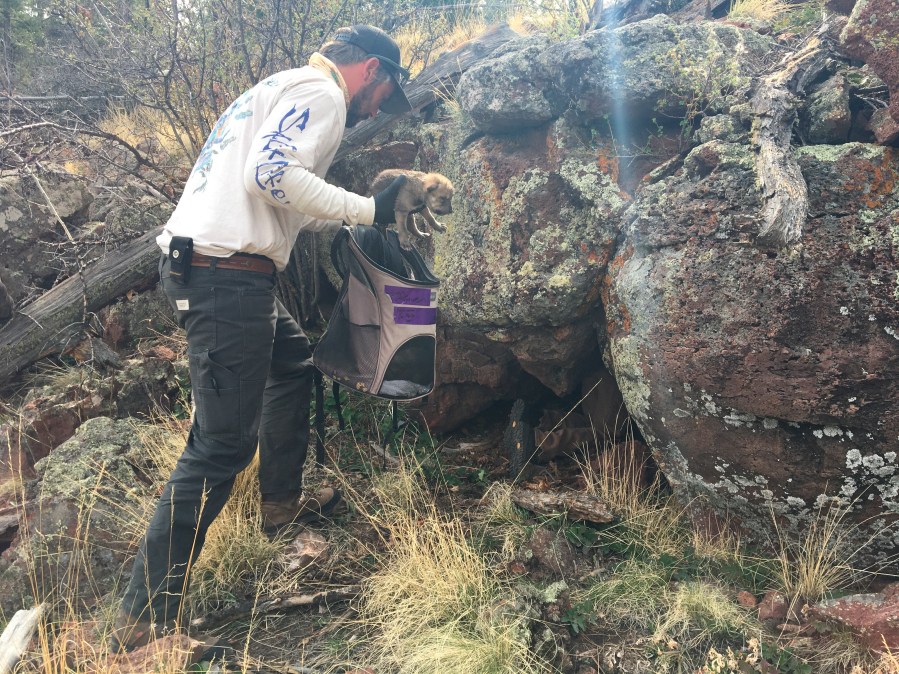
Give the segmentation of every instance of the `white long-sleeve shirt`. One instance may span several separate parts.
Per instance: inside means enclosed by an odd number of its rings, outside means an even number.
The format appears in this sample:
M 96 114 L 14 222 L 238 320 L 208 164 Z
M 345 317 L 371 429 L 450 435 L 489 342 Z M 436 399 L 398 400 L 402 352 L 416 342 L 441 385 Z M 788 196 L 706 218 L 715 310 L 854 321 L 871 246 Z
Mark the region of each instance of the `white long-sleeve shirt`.
M 195 252 L 222 257 L 239 252 L 263 255 L 273 260 L 278 270 L 284 270 L 300 229 L 315 231 L 347 224 L 372 224 L 374 217 L 374 200 L 326 183 L 323 179 L 343 137 L 346 115 L 346 98 L 336 76 L 310 66 L 275 73 L 239 97 L 219 119 L 200 154 L 174 212 L 156 241 L 166 254 L 172 236 L 192 237 Z

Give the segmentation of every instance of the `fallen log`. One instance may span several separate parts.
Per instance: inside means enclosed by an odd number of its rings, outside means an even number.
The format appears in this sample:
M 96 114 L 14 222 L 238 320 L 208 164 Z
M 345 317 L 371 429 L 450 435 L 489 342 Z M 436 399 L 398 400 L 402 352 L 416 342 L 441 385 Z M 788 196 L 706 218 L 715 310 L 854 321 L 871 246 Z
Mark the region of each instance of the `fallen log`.
M 826 65 L 827 54 L 817 36 L 798 52 L 788 55 L 779 65 L 779 69 L 762 79 L 759 83 L 751 101 L 753 116 L 752 131 L 754 144 L 757 149 L 756 165 L 765 201 L 762 224 L 757 239 L 763 244 L 778 247 L 792 245 L 800 240 L 808 212 L 808 188 L 791 148 L 792 131 L 797 115 L 797 97 Z
M 43 605 L 39 605 L 31 610 L 20 610 L 15 613 L 0 636 L 0 674 L 7 674 L 13 671 L 27 648 L 38 626 L 43 609 Z
M 58 354 L 80 342 L 88 328 L 83 322 L 84 310 L 92 314 L 133 289 L 140 291 L 153 286 L 157 281 L 157 265 L 160 253 L 154 239 L 160 231 L 157 229 L 108 254 L 85 269 L 84 281 L 76 274 L 45 293 L 15 314 L 0 330 L 0 384 L 35 361 L 45 356 Z
M 0 385 L 40 358 L 61 353 L 67 348 L 81 341 L 89 329 L 83 323 L 84 312 L 96 312 L 131 290 L 147 289 L 156 283 L 159 252 L 154 240 L 158 233 L 156 229 L 83 269 L 84 285 L 76 275 L 58 285 L 18 312 L 6 323 L 0 326 Z M 505 24 L 501 24 L 452 51 L 440 56 L 408 86 L 407 94 L 414 108 L 419 109 L 434 102 L 438 96 L 452 92 L 462 73 L 497 48 L 518 35 Z M 334 161 L 343 158 L 397 122 L 401 117 L 382 114 L 346 134 Z M 310 255 L 297 249 L 285 276 L 291 283 L 311 286 Z M 287 303 L 290 309 L 305 314 L 312 302 L 306 296 Z M 311 295 L 312 287 L 302 287 L 296 290 Z M 304 240 L 301 236 L 297 245 L 301 249 Z
M 542 515 L 553 516 L 564 515 L 571 519 L 597 523 L 608 523 L 614 521 L 616 517 L 607 504 L 597 497 L 581 492 L 555 490 L 539 491 L 524 489 L 514 489 L 511 494 L 512 501 L 517 505 L 531 512 Z

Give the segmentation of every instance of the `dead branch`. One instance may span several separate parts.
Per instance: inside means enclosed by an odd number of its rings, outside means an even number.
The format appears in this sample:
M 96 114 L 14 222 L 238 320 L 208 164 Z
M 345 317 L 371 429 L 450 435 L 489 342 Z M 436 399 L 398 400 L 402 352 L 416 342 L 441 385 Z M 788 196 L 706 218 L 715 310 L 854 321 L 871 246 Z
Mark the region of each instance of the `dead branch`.
M 206 615 L 191 622 L 191 628 L 199 630 L 207 630 L 249 615 L 257 616 L 272 612 L 304 607 L 314 607 L 353 600 L 358 597 L 361 592 L 360 586 L 352 585 L 333 589 L 313 594 L 291 595 L 260 600 L 251 600 L 242 602 L 234 607 Z
M 525 489 L 514 489 L 511 495 L 512 501 L 517 505 L 536 514 L 552 516 L 564 515 L 575 520 L 581 520 L 596 523 L 608 523 L 613 521 L 616 516 L 605 502 L 594 496 L 581 492 L 555 490 L 543 491 L 537 491 Z
M 805 87 L 826 65 L 826 53 L 819 38 L 813 38 L 799 51 L 788 56 L 781 62 L 779 69 L 762 79 L 751 101 L 753 113 L 753 142 L 758 151 L 756 164 L 764 196 L 763 223 L 758 235 L 759 242 L 779 247 L 790 245 L 799 241 L 808 212 L 808 188 L 791 148 L 792 129 L 797 115 L 797 94 L 802 93 Z
M 39 624 L 43 609 L 42 604 L 32 609 L 17 611 L 7 625 L 0 638 L 0 674 L 7 674 L 14 670 L 30 641 Z

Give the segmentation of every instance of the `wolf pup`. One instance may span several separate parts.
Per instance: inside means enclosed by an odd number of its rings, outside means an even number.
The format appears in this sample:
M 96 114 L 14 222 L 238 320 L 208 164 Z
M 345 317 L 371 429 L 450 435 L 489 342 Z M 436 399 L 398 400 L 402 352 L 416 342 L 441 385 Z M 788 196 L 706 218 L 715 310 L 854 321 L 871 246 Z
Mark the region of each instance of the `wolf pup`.
M 442 216 L 452 212 L 451 201 L 454 191 L 451 181 L 441 174 L 398 169 L 390 169 L 381 172 L 376 176 L 369 189 L 369 194 L 374 194 L 385 188 L 399 175 L 404 175 L 408 178 L 397 194 L 395 205 L 395 222 L 400 245 L 407 250 L 412 248 L 412 236 L 423 238 L 431 236 L 417 228 L 414 215 L 420 213 L 429 227 L 439 232 L 446 232 L 446 227 L 435 219 L 432 212 Z

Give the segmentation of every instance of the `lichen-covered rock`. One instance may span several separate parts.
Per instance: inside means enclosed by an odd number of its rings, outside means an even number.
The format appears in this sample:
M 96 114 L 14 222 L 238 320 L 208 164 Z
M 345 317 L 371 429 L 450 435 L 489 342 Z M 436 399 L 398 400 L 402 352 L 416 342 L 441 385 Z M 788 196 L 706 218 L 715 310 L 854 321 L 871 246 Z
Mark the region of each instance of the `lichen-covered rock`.
M 826 81 L 809 96 L 801 117 L 805 131 L 805 140 L 810 144 L 840 144 L 848 140 L 852 119 L 849 102 L 849 84 L 842 73 L 837 73 Z
M 174 208 L 174 203 L 162 197 L 149 194 L 145 186 L 134 180 L 128 180 L 121 186 L 105 191 L 92 202 L 87 214 L 90 221 L 101 224 L 96 227 L 96 234 L 111 242 L 120 243 L 132 240 L 167 222 Z
M 626 241 L 611 266 L 605 299 L 611 358 L 627 406 L 676 492 L 686 500 L 696 497 L 722 515 L 736 517 L 745 529 L 764 540 L 769 532 L 772 511 L 782 518 L 783 536 L 798 535 L 821 505 L 836 504 L 849 510 L 859 542 L 874 536 L 871 556 L 899 549 L 899 533 L 890 525 L 899 515 L 899 287 L 895 271 L 899 262 L 899 158 L 894 150 L 873 145 L 807 146 L 795 153 L 809 188 L 811 213 L 798 248 L 776 251 L 754 245 L 761 205 L 753 154 L 749 147 L 713 141 L 692 150 L 679 173 L 644 188 L 626 214 Z
M 113 349 L 136 344 L 138 340 L 152 338 L 164 333 L 172 327 L 172 310 L 161 289 L 157 286 L 155 289 L 142 293 L 130 295 L 102 309 L 98 314 L 98 318 L 103 328 L 103 338 Z
M 748 140 L 749 130 L 742 124 L 740 119 L 730 114 L 721 114 L 702 118 L 696 134 L 697 143 L 703 144 L 715 140 L 727 142 L 743 142 Z
M 461 150 L 447 169 L 455 182 L 454 213 L 446 219 L 450 231 L 435 237 L 435 271 L 442 281 L 439 299 L 441 324 L 477 332 L 515 355 L 518 366 L 558 394 L 570 393 L 579 382 L 584 357 L 598 349 L 594 323 L 600 319 L 599 302 L 601 280 L 614 247 L 620 210 L 628 199 L 613 180 L 618 164 L 609 148 L 581 134 L 563 118 L 551 125 L 509 137 L 482 137 Z M 464 375 L 438 371 L 439 386 L 459 383 Z M 502 399 L 505 384 L 489 393 L 488 399 Z M 440 423 L 433 415 L 428 421 Z
M 86 421 L 72 438 L 35 465 L 39 480 L 31 484 L 26 494 L 27 503 L 18 539 L 0 560 L 0 605 L 5 613 L 43 601 L 65 601 L 77 609 L 101 599 L 97 594 L 113 590 L 122 578 L 124 561 L 132 554 L 150 505 L 149 482 L 136 468 L 148 466 L 146 450 L 131 421 L 101 417 Z
M 727 106 L 743 97 L 750 82 L 749 77 L 772 47 L 772 39 L 749 30 L 712 22 L 679 24 L 665 14 L 615 29 L 594 30 L 576 39 L 549 45 L 537 37 L 510 44 L 467 73 L 459 83 L 459 101 L 480 129 L 489 132 L 502 132 L 545 123 L 571 107 L 587 119 L 594 120 L 610 115 L 618 119 L 649 119 L 656 117 L 680 117 L 702 109 L 709 113 L 726 110 Z
M 551 81 L 562 64 L 546 65 L 538 58 L 550 45 L 549 39 L 541 36 L 532 36 L 513 41 L 496 50 L 488 59 L 468 70 L 460 79 L 458 100 L 463 109 L 469 114 L 477 127 L 487 132 L 498 133 L 517 131 L 526 127 L 540 126 L 560 115 L 568 102 L 556 95 Z
M 540 56 L 542 64 L 557 64 L 558 77 L 555 81 L 561 96 L 586 118 L 599 119 L 607 115 L 629 119 L 645 120 L 663 116 L 681 117 L 690 111 L 703 109 L 709 114 L 726 111 L 729 104 L 744 98 L 750 75 L 758 68 L 772 47 L 772 40 L 753 31 L 713 22 L 678 24 L 668 16 L 660 14 L 650 19 L 612 30 L 593 31 L 577 39 L 554 45 Z
M 10 173 L 0 176 L 0 264 L 5 282 L 13 299 L 18 302 L 25 295 L 25 289 L 32 286 L 50 287 L 59 273 L 58 253 L 51 244 L 66 241 L 66 235 L 56 216 L 67 222 L 84 214 L 93 198 L 84 179 L 56 168 L 34 172 L 43 189 L 43 193 L 33 176 Z
M 840 38 L 848 53 L 854 58 L 865 62 L 872 71 L 888 86 L 890 93 L 890 112 L 894 120 L 899 121 L 899 0 L 858 0 L 853 9 L 848 23 L 843 30 Z
M 869 123 L 869 127 L 878 142 L 885 145 L 892 144 L 899 140 L 899 121 L 893 117 L 888 109 L 879 109 L 873 112 Z
M 86 419 L 102 416 L 125 417 L 147 415 L 153 408 L 172 409 L 185 382 L 178 379 L 175 367 L 169 360 L 151 356 L 128 359 L 120 370 L 113 370 L 102 375 L 87 368 L 73 368 L 67 372 L 62 372 L 47 384 L 33 388 L 27 395 L 20 417 L 14 424 L 0 424 L 0 479 L 18 476 L 32 477 L 35 463 L 49 454 L 59 445 L 69 439 Z

